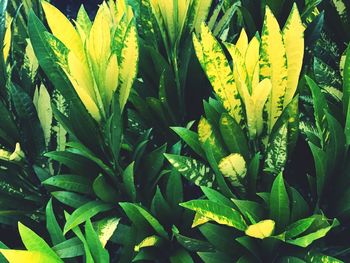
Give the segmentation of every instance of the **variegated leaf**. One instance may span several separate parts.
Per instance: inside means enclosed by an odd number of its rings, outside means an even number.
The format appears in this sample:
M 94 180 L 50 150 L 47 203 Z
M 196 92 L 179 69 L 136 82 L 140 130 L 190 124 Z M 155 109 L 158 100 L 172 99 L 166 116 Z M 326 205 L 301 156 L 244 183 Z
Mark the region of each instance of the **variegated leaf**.
M 197 185 L 200 186 L 212 187 L 215 180 L 215 176 L 209 167 L 202 163 L 194 159 L 188 157 L 170 154 L 165 154 L 165 156 L 175 169 L 187 179 Z
M 139 54 L 137 35 L 136 26 L 133 20 L 126 33 L 123 49 L 122 47 L 121 51 L 121 55 L 119 59 L 120 61 L 119 78 L 120 84 L 119 83 L 120 98 L 119 96 L 120 102 L 120 106 L 122 110 L 126 103 L 128 98 L 135 78 L 137 74 L 137 69 Z
M 234 209 L 228 206 L 219 204 L 215 202 L 207 200 L 194 200 L 179 204 L 184 207 L 194 211 L 209 219 L 214 221 L 219 224 L 230 226 L 242 231 L 245 231 L 247 227 L 246 223 L 244 219 L 240 213 Z
M 235 84 L 233 75 L 227 59 L 219 43 L 211 33 L 208 27 L 203 24 L 201 32 L 201 41 L 195 35 L 193 39 L 195 50 L 200 63 L 210 82 L 215 92 L 222 101 L 225 108 L 234 119 L 239 123 L 242 121 L 242 108 L 240 98 Z
M 37 111 L 39 120 L 43 130 L 44 134 L 45 141 L 46 147 L 48 146 L 51 138 L 51 132 L 53 115 L 51 105 L 51 100 L 50 95 L 44 85 L 39 86 L 41 87 L 35 90 L 33 101 L 35 107 Z
M 247 172 L 247 170 L 246 163 L 244 159 L 240 154 L 234 153 L 226 157 L 221 160 L 218 166 L 220 171 L 225 177 L 229 179 L 229 180 L 233 186 L 238 188 L 243 191 L 244 191 L 244 186 L 245 176 Z
M 296 3 L 294 3 L 292 10 L 287 20 L 282 32 L 286 53 L 287 58 L 288 74 L 287 86 L 284 99 L 284 107 L 286 107 L 292 100 L 298 85 L 299 77 L 301 71 L 304 53 L 304 31 L 305 29 L 298 11 Z
M 285 48 L 279 24 L 270 9 L 266 6 L 266 11 L 262 33 L 262 40 L 260 54 L 260 74 L 261 78 L 267 78 L 271 79 L 272 87 L 271 93 L 268 100 L 266 110 L 267 108 L 268 120 L 267 122 L 269 134 L 271 131 L 273 126 L 283 110 L 283 103 L 288 81 L 287 61 Z
M 270 172 L 274 174 L 277 174 L 283 171 L 284 169 L 285 164 L 287 160 L 287 155 L 288 147 L 287 149 L 288 132 L 288 128 L 287 124 L 284 124 L 277 132 L 276 134 L 272 135 L 273 136 L 270 141 L 268 145 L 266 157 L 265 162 L 265 170 Z

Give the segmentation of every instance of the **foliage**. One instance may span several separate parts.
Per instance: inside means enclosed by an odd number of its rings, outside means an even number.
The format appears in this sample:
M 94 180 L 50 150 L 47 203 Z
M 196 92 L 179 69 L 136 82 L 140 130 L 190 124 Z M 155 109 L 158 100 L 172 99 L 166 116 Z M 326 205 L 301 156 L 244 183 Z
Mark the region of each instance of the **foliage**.
M 344 44 L 350 41 L 347 30 L 350 5 L 345 1 L 298 0 L 294 1 L 184 0 L 109 0 L 96 7 L 96 12 L 88 13 L 82 5 L 72 20 L 49 2 L 5 0 L 0 2 L 0 186 L 0 262 L 206 262 L 348 262 L 350 258 L 348 233 L 350 229 L 349 184 L 350 104 L 350 49 Z

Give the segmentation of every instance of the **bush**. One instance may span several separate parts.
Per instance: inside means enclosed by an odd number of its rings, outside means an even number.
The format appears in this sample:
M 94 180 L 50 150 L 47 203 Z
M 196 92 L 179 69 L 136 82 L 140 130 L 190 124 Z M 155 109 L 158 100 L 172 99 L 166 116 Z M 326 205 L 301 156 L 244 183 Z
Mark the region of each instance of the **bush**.
M 55 6 L 55 2 L 3 0 L 0 4 L 0 156 L 0 262 L 206 262 L 348 262 L 350 257 L 348 232 L 350 228 L 349 156 L 350 134 L 350 50 L 343 44 L 350 41 L 346 30 L 350 20 L 350 7 L 346 1 L 289 1 L 186 0 L 108 0 L 95 8 L 81 6 L 76 13 L 68 8 L 65 15 Z

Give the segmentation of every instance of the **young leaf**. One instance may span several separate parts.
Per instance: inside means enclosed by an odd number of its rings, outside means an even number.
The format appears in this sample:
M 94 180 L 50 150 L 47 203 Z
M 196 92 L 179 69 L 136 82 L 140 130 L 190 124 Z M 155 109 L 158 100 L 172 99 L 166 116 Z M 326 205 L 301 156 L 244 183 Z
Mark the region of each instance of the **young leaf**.
M 253 238 L 263 239 L 272 235 L 273 232 L 275 227 L 275 222 L 272 220 L 264 220 L 249 226 L 248 227 L 245 231 L 245 234 L 248 236 L 255 237 Z
M 30 229 L 25 226 L 19 222 L 18 225 L 19 232 L 23 243 L 28 251 L 37 251 L 45 255 L 54 260 L 56 260 L 53 262 L 62 262 L 58 256 L 57 255 L 43 239 Z
M 38 251 L 32 251 L 16 250 L 4 249 L 0 249 L 0 253 L 2 253 L 8 261 L 10 263 L 24 262 L 39 263 L 49 263 L 47 262 L 54 263 L 62 263 L 63 261 L 58 258 L 52 256 L 42 252 Z

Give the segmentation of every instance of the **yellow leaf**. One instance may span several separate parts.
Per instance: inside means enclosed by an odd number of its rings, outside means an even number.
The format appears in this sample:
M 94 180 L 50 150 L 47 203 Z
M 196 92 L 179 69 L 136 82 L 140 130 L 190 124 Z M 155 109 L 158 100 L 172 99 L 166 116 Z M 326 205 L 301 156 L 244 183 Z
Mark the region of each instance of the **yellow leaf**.
M 68 55 L 68 63 L 70 72 L 65 71 L 73 86 L 78 95 L 88 111 L 92 115 L 95 120 L 99 121 L 101 120 L 101 116 L 99 108 L 96 103 L 94 90 L 93 86 L 94 84 L 89 71 L 86 71 L 84 66 L 82 66 L 79 60 L 75 56 L 71 51 Z M 102 107 L 101 111 L 104 108 Z
M 226 157 L 221 160 L 219 166 L 220 171 L 222 172 L 225 177 L 237 178 L 241 178 L 245 176 L 247 170 L 246 167 L 246 163 L 244 159 L 241 155 L 237 153 L 233 153 Z
M 78 33 L 75 29 L 71 22 L 66 18 L 64 14 L 60 12 L 57 8 L 47 2 L 42 1 L 42 6 L 45 13 L 48 24 L 52 32 L 68 49 L 73 51 L 78 58 L 83 62 L 87 61 L 86 60 L 84 52 L 84 47 L 81 39 Z
M 105 98 L 104 79 L 105 81 L 105 72 L 107 65 L 107 63 L 111 53 L 111 41 L 110 26 L 109 11 L 105 1 L 100 7 L 97 13 L 93 24 L 91 28 L 90 34 L 87 43 L 87 48 L 92 69 L 93 69 L 93 74 L 99 91 L 104 103 L 106 103 Z
M 221 173 L 230 180 L 231 184 L 236 187 L 242 188 L 243 186 L 243 181 L 247 172 L 246 163 L 244 159 L 241 155 L 237 153 L 233 153 L 226 157 L 221 160 L 218 167 Z
M 11 31 L 12 17 L 11 19 L 9 15 L 6 15 L 6 29 L 4 39 L 3 47 L 3 51 L 4 61 L 6 62 L 9 55 L 11 44 L 12 33 Z
M 271 78 L 272 87 L 271 94 L 268 100 L 267 104 L 268 122 L 267 120 L 268 128 L 268 132 L 270 133 L 274 124 L 283 111 L 283 102 L 287 84 L 287 62 L 285 49 L 279 25 L 276 19 L 270 9 L 266 6 L 266 11 L 262 34 L 262 39 L 260 55 L 260 74 L 262 79 L 267 78 Z
M 85 43 L 86 40 L 90 32 L 92 24 L 90 19 L 83 5 L 82 4 L 78 12 L 76 22 L 75 21 L 76 28 L 78 32 L 83 43 Z
M 200 225 L 204 224 L 210 221 L 210 219 L 197 212 L 196 212 L 195 216 L 193 220 L 193 222 L 191 226 L 193 228 Z
M 242 108 L 240 98 L 234 81 L 234 77 L 225 55 L 220 45 L 211 33 L 208 27 L 202 24 L 201 36 L 201 40 L 200 42 L 194 34 L 193 40 L 196 53 L 200 63 L 210 82 L 215 92 L 222 101 L 224 107 L 235 120 L 240 124 L 242 117 Z
M 60 260 L 58 260 L 44 253 L 42 253 L 38 251 L 32 251 L 18 250 L 4 249 L 0 249 L 0 253 L 11 263 L 29 262 L 32 263 L 53 263 L 64 262 Z
M 284 108 L 292 101 L 294 95 L 297 88 L 298 83 L 303 61 L 304 51 L 304 27 L 296 5 L 294 4 L 291 12 L 283 29 L 283 37 L 284 43 L 286 50 L 288 69 L 288 81 L 284 101 Z
M 236 44 L 236 46 L 242 56 L 244 57 L 246 53 L 246 51 L 248 47 L 248 38 L 246 33 L 244 29 L 244 27 L 241 31 L 239 38 Z
M 259 64 L 258 66 L 259 60 L 259 53 L 260 43 L 256 36 L 254 36 L 252 40 L 250 42 L 247 49 L 245 56 L 245 63 L 247 72 L 249 79 L 252 84 L 253 87 L 254 85 L 254 77 L 256 81 L 256 79 L 255 74 L 259 73 Z
M 136 25 L 133 21 L 127 30 L 124 44 L 123 42 L 123 47 L 121 51 L 121 57 L 117 59 L 119 59 L 119 72 L 120 100 L 120 106 L 122 110 L 126 103 L 130 93 L 134 80 L 137 75 L 137 69 L 139 54 Z
M 233 63 L 233 68 L 235 83 L 238 91 L 243 100 L 245 100 L 245 95 L 247 91 L 251 94 L 251 84 L 250 86 L 246 68 L 244 56 L 243 57 L 237 46 L 234 45 L 229 43 L 225 43 L 225 45 L 231 56 Z
M 157 246 L 161 241 L 161 238 L 155 235 L 151 235 L 153 236 L 149 236 L 142 240 L 139 244 L 134 247 L 134 251 L 137 252 L 139 252 L 141 248 Z
M 248 227 L 245 232 L 246 235 L 252 237 L 260 239 L 263 239 L 272 235 L 273 232 L 275 227 L 275 222 L 272 220 L 264 220 L 249 226 Z
M 112 99 L 112 97 L 114 93 L 118 86 L 119 72 L 118 62 L 117 57 L 114 53 L 109 60 L 106 70 L 105 75 L 105 81 L 106 97 L 107 105 L 109 105 Z

